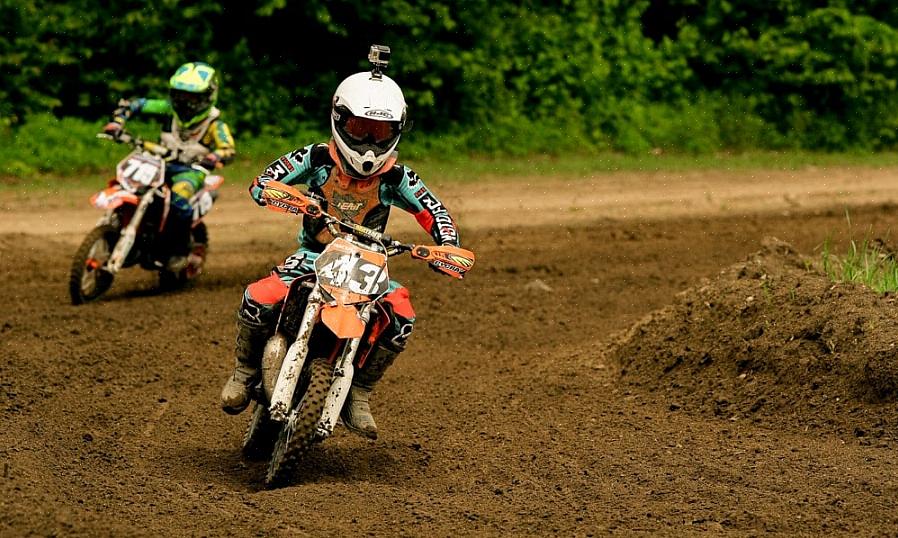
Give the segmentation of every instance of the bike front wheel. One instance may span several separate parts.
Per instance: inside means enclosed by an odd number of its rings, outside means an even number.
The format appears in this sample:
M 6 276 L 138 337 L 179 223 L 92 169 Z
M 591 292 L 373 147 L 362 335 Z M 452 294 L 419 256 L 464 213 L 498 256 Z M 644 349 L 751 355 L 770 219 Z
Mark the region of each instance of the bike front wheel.
M 104 269 L 105 265 L 109 259 L 118 239 L 119 233 L 115 227 L 108 225 L 101 225 L 90 231 L 77 250 L 72 263 L 69 282 L 69 288 L 72 304 L 79 305 L 96 299 L 108 290 L 115 276 Z

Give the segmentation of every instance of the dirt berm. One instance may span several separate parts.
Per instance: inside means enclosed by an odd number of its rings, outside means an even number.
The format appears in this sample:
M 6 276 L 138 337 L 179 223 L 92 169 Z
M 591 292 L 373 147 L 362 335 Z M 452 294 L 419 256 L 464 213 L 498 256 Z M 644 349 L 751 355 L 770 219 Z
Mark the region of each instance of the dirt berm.
M 610 354 L 620 366 L 621 380 L 629 385 L 664 395 L 672 411 L 691 411 L 735 421 L 745 419 L 777 427 L 828 430 L 864 438 L 891 437 L 898 432 L 898 353 L 894 338 L 898 320 L 894 295 L 881 296 L 862 285 L 833 283 L 788 243 L 767 237 L 761 250 L 722 271 L 719 275 L 679 294 L 673 304 L 652 313 L 612 341 Z

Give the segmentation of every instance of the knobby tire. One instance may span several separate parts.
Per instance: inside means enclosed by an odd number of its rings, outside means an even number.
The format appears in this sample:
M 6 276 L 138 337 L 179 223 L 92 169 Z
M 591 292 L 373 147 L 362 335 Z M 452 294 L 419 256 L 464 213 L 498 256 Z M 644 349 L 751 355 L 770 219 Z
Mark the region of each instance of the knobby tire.
M 111 254 L 117 241 L 119 231 L 115 227 L 108 225 L 100 225 L 91 230 L 82 242 L 74 256 L 70 272 L 69 288 L 72 305 L 79 305 L 97 299 L 107 291 L 113 282 L 114 275 L 98 269 L 91 269 L 94 273 L 95 285 L 93 290 L 85 293 L 82 287 L 84 277 L 88 269 L 87 264 L 90 252 L 94 245 L 100 241 L 106 241 L 107 254 Z
M 276 487 L 285 483 L 295 469 L 300 458 L 309 450 L 316 440 L 316 429 L 323 412 L 326 399 L 332 383 L 333 368 L 326 359 L 316 358 L 309 365 L 309 379 L 306 391 L 297 407 L 295 419 L 282 426 L 275 444 L 265 482 L 267 487 Z

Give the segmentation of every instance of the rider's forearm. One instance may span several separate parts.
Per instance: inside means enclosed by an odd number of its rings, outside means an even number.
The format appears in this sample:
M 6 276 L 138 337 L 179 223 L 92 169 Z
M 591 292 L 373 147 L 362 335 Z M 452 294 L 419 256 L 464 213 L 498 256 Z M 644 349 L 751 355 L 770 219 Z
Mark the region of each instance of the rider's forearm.
M 232 160 L 236 154 L 235 143 L 234 139 L 227 124 L 217 119 L 210 127 L 203 141 L 204 145 L 214 148 L 212 152 L 216 155 L 221 163 L 226 164 Z
M 414 171 L 403 165 L 401 178 L 395 185 L 391 203 L 413 214 L 421 227 L 440 245 L 447 245 L 460 246 L 460 235 L 454 220 L 442 203 Z
M 261 195 L 266 183 L 270 181 L 276 181 L 290 185 L 301 184 L 307 186 L 312 175 L 321 164 L 316 162 L 323 151 L 326 155 L 327 146 L 322 144 L 313 144 L 283 155 L 272 163 L 258 176 L 252 182 L 249 187 L 250 196 L 260 205 L 265 205 Z
M 118 106 L 113 113 L 113 121 L 123 124 L 134 115 L 140 113 L 144 113 L 158 115 L 168 115 L 172 113 L 172 109 L 170 104 L 167 100 L 161 99 L 154 99 L 139 98 L 130 100 L 124 99 L 119 101 Z
M 441 202 L 429 192 L 423 194 L 420 200 L 423 206 L 422 209 L 414 214 L 417 221 L 431 236 L 438 245 L 444 245 L 461 246 L 459 232 L 454 220 Z

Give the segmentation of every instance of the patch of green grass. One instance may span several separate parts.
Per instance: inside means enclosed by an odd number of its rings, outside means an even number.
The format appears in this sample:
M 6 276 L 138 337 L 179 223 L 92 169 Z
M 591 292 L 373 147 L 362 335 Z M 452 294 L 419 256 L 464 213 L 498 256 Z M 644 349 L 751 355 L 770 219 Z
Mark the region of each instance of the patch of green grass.
M 876 153 L 820 153 L 795 150 L 704 153 L 695 154 L 654 151 L 623 153 L 556 146 L 543 153 L 534 145 L 533 152 L 522 155 L 489 154 L 471 150 L 451 137 L 412 132 L 404 138 L 400 146 L 400 157 L 429 181 L 475 181 L 487 178 L 531 178 L 546 177 L 578 179 L 604 173 L 626 171 L 649 172 L 677 172 L 699 170 L 746 170 L 759 169 L 792 170 L 814 167 L 858 166 L 879 167 L 898 166 L 898 154 L 890 152 Z M 115 164 L 127 154 L 130 149 L 94 137 L 103 124 L 68 118 L 59 119 L 49 115 L 31 117 L 28 123 L 16 130 L 0 130 L 0 190 L 32 191 L 39 189 L 57 190 L 101 184 L 113 174 Z M 306 144 L 326 140 L 330 133 L 309 127 L 300 129 L 289 137 L 243 137 L 237 132 L 238 159 L 223 171 L 230 180 L 247 181 L 278 156 Z M 153 122 L 130 121 L 128 129 L 150 140 L 158 137 L 159 125 Z
M 895 253 L 889 251 L 883 247 L 881 242 L 873 240 L 866 236 L 860 240 L 851 239 L 846 253 L 840 256 L 833 253 L 832 239 L 828 238 L 824 241 L 821 254 L 824 272 L 833 282 L 850 282 L 863 284 L 879 293 L 892 292 L 898 291 L 898 262 L 895 258 Z

